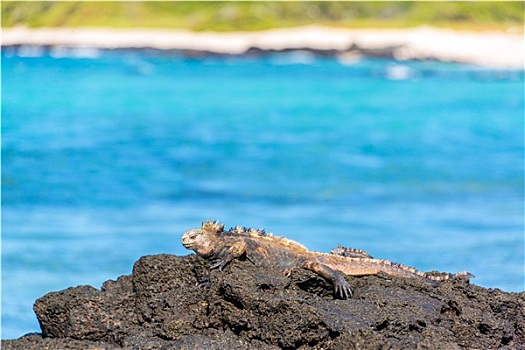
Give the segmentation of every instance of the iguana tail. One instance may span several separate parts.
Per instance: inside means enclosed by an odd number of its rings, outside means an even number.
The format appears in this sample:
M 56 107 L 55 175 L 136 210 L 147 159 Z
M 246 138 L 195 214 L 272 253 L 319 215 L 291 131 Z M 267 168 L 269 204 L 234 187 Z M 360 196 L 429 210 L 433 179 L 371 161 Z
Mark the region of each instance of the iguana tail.
M 417 269 L 400 264 L 391 262 L 387 260 L 364 258 L 355 258 L 332 254 L 319 253 L 315 253 L 319 261 L 333 269 L 348 275 L 356 276 L 369 275 L 374 275 L 382 272 L 386 274 L 398 277 L 417 278 L 433 284 L 456 278 L 460 278 L 469 279 L 475 277 L 470 272 L 460 272 L 455 274 L 434 272 L 426 273 L 417 270 Z

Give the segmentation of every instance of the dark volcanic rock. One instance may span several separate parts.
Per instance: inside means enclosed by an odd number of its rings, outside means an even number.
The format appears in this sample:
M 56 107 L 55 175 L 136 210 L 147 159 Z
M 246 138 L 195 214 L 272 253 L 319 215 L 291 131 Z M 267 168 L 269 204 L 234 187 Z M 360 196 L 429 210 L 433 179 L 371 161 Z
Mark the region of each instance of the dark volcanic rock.
M 168 255 L 144 256 L 135 263 L 132 274 L 104 284 L 101 291 L 87 285 L 47 294 L 35 302 L 34 309 L 41 326 L 42 334 L 31 334 L 18 339 L 2 341 L 2 349 L 300 349 L 525 349 L 525 293 L 510 293 L 478 287 L 461 280 L 447 281 L 436 287 L 414 279 L 394 278 L 386 276 L 347 277 L 356 292 L 351 300 L 334 300 L 332 286 L 315 274 L 305 270 L 296 270 L 287 278 L 279 272 L 256 267 L 246 261 L 234 261 L 222 272 L 214 271 L 208 273 L 206 262 L 194 255 L 183 257 Z M 204 286 L 196 282 L 207 279 L 210 283 Z

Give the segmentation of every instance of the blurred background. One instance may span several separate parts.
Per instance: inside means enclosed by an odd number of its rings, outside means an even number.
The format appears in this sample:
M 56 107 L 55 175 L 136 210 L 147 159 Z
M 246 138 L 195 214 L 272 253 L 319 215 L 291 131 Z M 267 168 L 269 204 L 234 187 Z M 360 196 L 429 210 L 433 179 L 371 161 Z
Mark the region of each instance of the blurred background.
M 336 2 L 332 1 L 287 1 L 283 2 L 265 1 L 234 2 L 222 1 L 203 2 L 195 1 L 182 2 L 136 1 L 132 2 L 118 1 L 49 1 L 43 2 L 3 1 L 1 5 L 2 13 L 2 26 L 8 27 L 20 24 L 32 27 L 86 27 L 133 27 L 178 28 L 194 30 L 231 31 L 246 30 L 256 30 L 317 24 L 350 27 L 379 28 L 408 27 L 426 24 L 441 27 L 463 29 L 490 29 L 523 31 L 523 3 L 514 1 L 491 1 L 469 2 L 378 1 L 369 2 L 363 1 Z
M 313 250 L 326 252 L 339 244 L 365 250 L 374 256 L 425 270 L 473 272 L 477 285 L 509 291 L 524 291 L 523 69 L 501 70 L 434 61 L 405 61 L 363 57 L 350 63 L 302 52 L 276 53 L 254 57 L 188 57 L 174 53 L 133 50 L 69 50 L 58 55 L 51 50 L 14 50 L 2 47 L 2 339 L 40 331 L 31 307 L 35 299 L 49 292 L 87 283 L 99 288 L 103 282 L 131 272 L 134 261 L 145 254 L 189 254 L 180 243 L 182 233 L 208 219 L 218 219 L 228 227 L 237 225 L 260 228 L 298 241 Z M 24 26 L 33 27 L 175 28 L 202 31 L 256 30 L 314 24 L 359 28 L 402 28 L 424 25 L 479 31 L 523 32 L 523 2 L 20 2 L 2 1 L 2 27 Z

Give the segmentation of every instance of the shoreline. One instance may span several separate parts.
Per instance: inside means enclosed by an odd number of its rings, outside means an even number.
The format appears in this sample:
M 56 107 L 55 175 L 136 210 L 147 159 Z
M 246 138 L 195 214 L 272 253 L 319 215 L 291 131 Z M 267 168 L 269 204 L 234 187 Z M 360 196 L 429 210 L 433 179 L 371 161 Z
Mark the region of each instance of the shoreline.
M 176 50 L 184 54 L 196 56 L 215 55 L 242 55 L 301 50 L 323 55 L 331 55 L 351 60 L 356 56 L 390 57 L 399 60 L 433 60 L 471 64 L 489 68 L 506 69 L 524 69 L 524 43 L 522 34 L 495 32 L 470 32 L 422 26 L 408 29 L 347 29 L 316 26 L 306 26 L 286 29 L 274 29 L 256 32 L 193 32 L 185 30 L 76 28 L 47 28 L 31 29 L 24 27 L 2 28 L 2 47 L 38 46 L 56 48 L 136 49 L 152 49 L 166 51 Z

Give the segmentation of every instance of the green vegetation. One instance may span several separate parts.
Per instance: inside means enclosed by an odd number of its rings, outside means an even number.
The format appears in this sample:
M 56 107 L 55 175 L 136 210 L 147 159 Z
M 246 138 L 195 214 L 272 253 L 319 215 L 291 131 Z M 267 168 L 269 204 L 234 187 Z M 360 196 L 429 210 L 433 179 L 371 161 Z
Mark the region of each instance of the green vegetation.
M 424 24 L 462 29 L 499 29 L 518 28 L 523 31 L 524 15 L 524 3 L 520 1 L 470 2 L 397 2 L 387 1 L 381 2 L 305 1 L 288 1 L 282 2 L 264 1 L 244 2 L 220 1 L 150 2 L 146 1 L 126 2 L 87 2 L 77 1 L 33 2 L 5 1 L 1 1 L 1 13 L 2 27 L 11 27 L 17 25 L 24 25 L 30 27 L 65 27 L 166 28 L 181 28 L 200 31 L 207 30 L 220 31 L 257 30 L 313 24 L 358 28 L 369 27 L 382 28 L 415 26 Z

